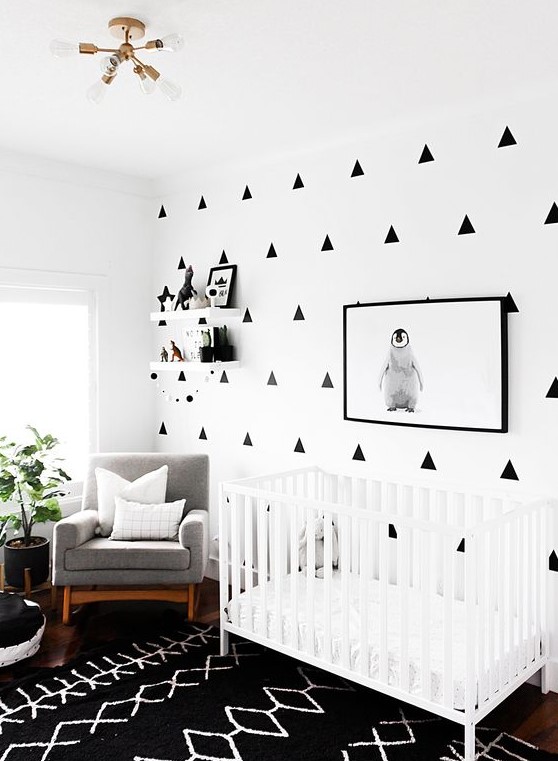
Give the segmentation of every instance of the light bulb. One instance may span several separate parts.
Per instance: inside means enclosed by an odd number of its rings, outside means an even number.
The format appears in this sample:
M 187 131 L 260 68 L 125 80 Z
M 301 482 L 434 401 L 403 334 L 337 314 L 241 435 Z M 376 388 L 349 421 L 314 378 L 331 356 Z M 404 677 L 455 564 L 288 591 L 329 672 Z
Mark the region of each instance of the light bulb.
M 157 42 L 162 43 L 161 47 L 157 43 L 157 49 L 162 50 L 173 52 L 177 52 L 184 47 L 184 38 L 180 34 L 174 33 L 161 38 Z
M 51 54 L 58 58 L 70 57 L 75 55 L 79 55 L 80 52 L 79 43 L 75 43 L 60 39 L 51 40 L 50 47 Z
M 155 92 L 156 86 L 155 82 L 149 78 L 144 74 L 143 77 L 139 75 L 139 83 L 141 91 L 144 95 L 149 95 Z
M 182 91 L 181 87 L 177 84 L 168 79 L 160 76 L 156 81 L 157 85 L 163 94 L 171 101 L 176 101 L 181 98 Z
M 103 74 L 110 77 L 114 76 L 121 62 L 119 55 L 113 54 L 105 57 L 100 61 L 100 67 Z
M 107 90 L 107 84 L 102 78 L 100 80 L 94 83 L 87 91 L 86 96 L 88 100 L 92 103 L 96 104 L 100 104 L 104 98 Z

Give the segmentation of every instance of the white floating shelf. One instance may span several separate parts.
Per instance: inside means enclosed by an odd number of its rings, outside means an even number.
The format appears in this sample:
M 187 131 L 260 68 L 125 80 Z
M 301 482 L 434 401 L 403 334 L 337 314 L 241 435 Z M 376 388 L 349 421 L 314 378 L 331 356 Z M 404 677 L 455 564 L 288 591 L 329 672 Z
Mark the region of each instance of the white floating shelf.
M 204 372 L 209 373 L 212 371 L 220 371 L 232 369 L 238 369 L 240 366 L 240 361 L 218 362 L 211 362 L 189 361 L 179 362 L 176 361 L 172 362 L 150 362 L 150 371 L 174 371 L 178 373 L 182 371 L 186 374 L 189 372 Z
M 240 318 L 241 314 L 241 309 L 213 307 L 207 307 L 202 309 L 195 309 L 155 312 L 150 312 L 150 320 L 154 322 L 164 321 L 169 322 L 179 321 L 198 322 L 200 318 L 206 319 L 208 323 L 217 321 L 222 324 L 232 319 L 233 320 Z

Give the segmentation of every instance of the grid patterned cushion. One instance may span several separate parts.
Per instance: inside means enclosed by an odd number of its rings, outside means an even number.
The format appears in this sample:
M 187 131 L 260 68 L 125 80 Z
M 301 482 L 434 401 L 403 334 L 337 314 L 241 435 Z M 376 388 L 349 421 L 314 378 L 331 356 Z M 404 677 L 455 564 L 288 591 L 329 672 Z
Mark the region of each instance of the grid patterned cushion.
M 144 504 L 125 500 L 117 496 L 115 500 L 116 507 L 115 511 L 114 524 L 110 539 L 122 541 L 147 540 L 173 540 L 177 538 L 180 523 L 184 512 L 185 500 L 181 499 L 171 503 L 153 504 Z

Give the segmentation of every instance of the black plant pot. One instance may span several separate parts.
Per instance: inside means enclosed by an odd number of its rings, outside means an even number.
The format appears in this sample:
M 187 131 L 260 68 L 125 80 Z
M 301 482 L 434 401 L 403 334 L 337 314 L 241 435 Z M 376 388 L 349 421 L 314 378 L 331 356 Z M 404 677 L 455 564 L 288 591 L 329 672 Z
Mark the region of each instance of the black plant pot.
M 233 353 L 234 347 L 230 345 L 219 346 L 219 360 L 223 362 L 228 362 L 233 360 Z
M 49 557 L 50 543 L 48 539 L 41 537 L 43 543 L 27 547 L 12 546 L 14 542 L 19 543 L 20 539 L 12 539 L 5 544 L 4 549 L 5 580 L 7 585 L 22 589 L 24 588 L 24 568 L 31 568 L 31 583 L 33 587 L 42 584 L 48 579 L 49 571 Z
M 199 350 L 200 362 L 211 362 L 213 359 L 213 347 L 202 346 Z

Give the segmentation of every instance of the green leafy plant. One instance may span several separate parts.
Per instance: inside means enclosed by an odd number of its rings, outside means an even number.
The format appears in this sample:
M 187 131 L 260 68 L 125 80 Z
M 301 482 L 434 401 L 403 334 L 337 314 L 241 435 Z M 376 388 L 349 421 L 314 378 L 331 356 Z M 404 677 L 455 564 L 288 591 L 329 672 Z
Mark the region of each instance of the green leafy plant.
M 228 336 L 228 330 L 226 325 L 222 326 L 224 327 L 219 327 L 218 332 L 219 330 L 219 342 L 221 346 L 227 346 L 229 345 Z
M 17 504 L 17 511 L 0 516 L 0 547 L 6 542 L 8 529 L 22 530 L 24 547 L 28 547 L 31 543 L 32 528 L 37 523 L 60 520 L 62 516 L 58 498 L 66 493 L 60 487 L 71 478 L 61 467 L 62 460 L 57 457 L 54 450 L 60 441 L 50 434 L 41 436 L 33 426 L 27 426 L 34 439 L 32 443 L 19 445 L 10 441 L 4 436 L 0 438 L 0 501 Z

